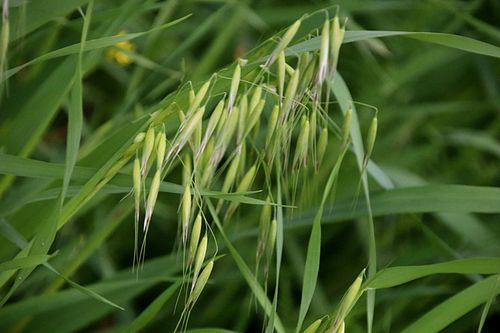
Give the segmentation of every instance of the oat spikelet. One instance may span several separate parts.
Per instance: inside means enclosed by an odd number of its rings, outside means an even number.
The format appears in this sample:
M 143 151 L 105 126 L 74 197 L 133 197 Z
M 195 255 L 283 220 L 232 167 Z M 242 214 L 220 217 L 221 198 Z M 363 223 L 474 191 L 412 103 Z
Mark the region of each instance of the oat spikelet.
M 308 145 L 309 137 L 309 129 L 310 127 L 309 120 L 304 120 L 306 116 L 303 116 L 300 129 L 299 136 L 297 140 L 296 148 L 293 161 L 293 168 L 298 169 L 302 165 L 306 166 L 307 164 Z
M 198 160 L 203 152 L 209 140 L 217 126 L 221 117 L 224 107 L 225 102 L 223 98 L 217 105 L 212 113 L 208 122 L 202 142 L 196 156 L 196 160 Z
M 156 153 L 157 169 L 161 169 L 163 165 L 165 155 L 166 151 L 166 135 L 164 131 L 162 130 L 158 135 L 158 141 L 156 149 Z
M 348 143 L 350 135 L 350 131 L 352 119 L 353 112 L 352 108 L 349 108 L 346 113 L 344 117 L 344 120 L 342 128 L 342 141 L 344 145 Z
M 230 89 L 228 100 L 228 108 L 230 114 L 232 112 L 239 86 L 241 77 L 241 68 L 239 64 L 240 63 L 238 63 L 235 68 L 232 79 Z
M 150 188 L 146 203 L 146 208 L 143 229 L 143 231 L 146 232 L 149 226 L 153 212 L 156 202 L 159 191 L 161 179 L 161 172 L 160 170 L 156 170 L 156 172 L 153 178 Z
M 198 247 L 195 258 L 194 263 L 193 276 L 193 280 L 192 284 L 191 289 L 195 288 L 196 282 L 198 280 L 198 276 L 205 258 L 208 244 L 208 238 L 206 233 L 201 240 Z
M 264 66 L 265 68 L 269 68 L 274 62 L 280 53 L 285 50 L 285 49 L 293 39 L 299 28 L 301 23 L 301 20 L 297 20 L 291 25 L 285 33 L 280 41 L 269 58 L 267 60 Z
M 155 141 L 155 132 L 153 127 L 150 127 L 146 133 L 145 137 L 145 141 L 143 147 L 143 152 L 142 156 L 141 167 L 142 175 L 145 176 L 148 162 L 154 147 Z
M 201 214 L 198 214 L 193 225 L 188 252 L 187 267 L 191 266 L 193 262 L 196 252 L 198 248 L 199 239 L 201 234 L 202 222 L 202 218 Z
M 367 138 L 366 147 L 366 152 L 363 165 L 363 168 L 366 168 L 369 160 L 373 151 L 377 133 L 378 122 L 377 118 L 377 114 L 376 113 L 372 120 L 368 131 Z
M 192 305 L 196 302 L 204 288 L 209 279 L 213 269 L 214 261 L 210 260 L 205 267 L 199 276 L 199 277 L 196 282 L 191 293 L 190 298 L 188 302 Z
M 317 163 L 318 167 L 320 166 L 323 160 L 326 150 L 328 142 L 328 130 L 325 126 L 321 132 L 320 136 L 318 140 L 317 151 Z
M 319 319 L 315 321 L 302 332 L 305 333 L 319 333 L 318 330 L 323 320 Z
M 184 192 L 182 198 L 181 216 L 182 232 L 182 241 L 185 245 L 188 237 L 190 217 L 192 205 L 191 190 L 189 184 L 186 184 L 184 188 Z
M 327 75 L 328 71 L 328 57 L 330 49 L 329 46 L 330 40 L 329 42 L 330 27 L 328 19 L 324 24 L 322 29 L 321 38 L 321 42 L 319 62 L 318 80 L 318 84 L 321 85 L 325 79 Z

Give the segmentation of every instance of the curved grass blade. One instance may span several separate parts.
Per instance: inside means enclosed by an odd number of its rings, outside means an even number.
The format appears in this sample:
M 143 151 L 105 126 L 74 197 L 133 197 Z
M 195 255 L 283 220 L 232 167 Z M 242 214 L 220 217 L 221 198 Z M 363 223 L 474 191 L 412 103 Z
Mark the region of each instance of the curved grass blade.
M 425 265 L 413 266 L 391 267 L 380 270 L 375 276 L 364 283 L 363 289 L 380 289 L 393 287 L 418 279 L 431 275 L 438 274 L 500 274 L 500 258 L 488 257 L 478 257 L 476 258 L 471 258 L 456 260 L 440 263 Z
M 83 52 L 87 37 L 93 10 L 94 1 L 90 0 L 88 4 L 86 13 L 83 19 L 83 26 L 80 45 L 78 53 L 75 73 L 73 81 L 73 86 L 70 95 L 70 106 L 68 112 L 68 129 L 66 143 L 66 153 L 65 166 L 62 189 L 61 190 L 61 197 L 60 205 L 63 205 L 71 178 L 73 170 L 77 160 L 80 145 L 81 133 L 83 125 L 83 116 L 82 81 L 83 77 L 82 72 L 82 62 Z
M 0 271 L 15 270 L 30 267 L 34 267 L 39 265 L 47 261 L 51 257 L 48 255 L 34 255 L 22 258 L 14 259 L 0 263 Z
M 399 36 L 436 44 L 464 51 L 477 54 L 500 58 L 500 47 L 484 42 L 464 36 L 444 33 L 426 32 L 389 31 L 370 31 L 364 30 L 362 31 L 346 31 L 343 43 L 348 43 L 366 40 L 374 38 L 379 38 Z M 287 55 L 308 51 L 320 50 L 320 38 L 316 37 L 294 45 L 285 50 Z
M 145 35 L 150 33 L 168 28 L 189 18 L 192 15 L 190 14 L 178 19 L 146 31 L 135 33 L 126 34 L 118 36 L 109 36 L 91 40 L 85 41 L 82 51 L 83 52 L 109 47 L 121 42 L 128 41 Z M 65 56 L 79 53 L 83 43 L 76 43 L 50 52 L 36 58 L 16 67 L 6 70 L 1 80 L 6 80 L 20 71 L 25 68 L 40 62 L 49 60 Z
M 496 295 L 500 293 L 500 275 L 495 275 L 478 282 L 446 300 L 428 312 L 401 332 L 406 333 L 411 333 L 426 332 L 431 333 L 440 331 L 461 317 L 481 304 L 486 302 L 490 299 L 492 295 Z
M 397 214 L 428 213 L 436 212 L 475 213 L 500 213 L 500 188 L 494 187 L 468 186 L 464 185 L 429 185 L 425 186 L 410 187 L 374 192 L 370 194 L 373 211 L 373 216 L 383 216 Z M 332 223 L 366 216 L 367 210 L 364 206 L 352 208 L 352 199 L 337 202 L 327 209 L 323 217 L 324 223 Z M 294 227 L 310 225 L 316 210 L 310 210 L 307 212 L 296 216 L 290 220 L 287 226 Z M 329 214 L 332 210 L 336 214 Z
M 321 221 L 325 204 L 337 179 L 343 159 L 349 146 L 345 145 L 343 150 L 340 154 L 330 174 L 324 189 L 321 202 L 314 219 L 308 245 L 303 280 L 301 301 L 300 305 L 298 322 L 296 328 L 296 332 L 299 332 L 302 328 L 303 323 L 313 297 L 317 282 L 319 270 L 321 249 Z
M 352 117 L 350 130 L 350 134 L 358 167 L 361 173 L 360 177 L 366 203 L 368 238 L 368 277 L 373 276 L 377 269 L 377 264 L 376 243 L 374 225 L 369 189 L 367 173 L 365 172 L 365 155 L 357 113 L 351 94 L 346 84 L 341 75 L 337 71 L 335 81 L 327 80 L 328 85 L 331 90 L 339 102 L 343 114 L 346 114 L 349 109 L 352 109 Z M 371 333 L 375 302 L 375 292 L 371 290 L 367 292 L 367 317 L 368 333 Z

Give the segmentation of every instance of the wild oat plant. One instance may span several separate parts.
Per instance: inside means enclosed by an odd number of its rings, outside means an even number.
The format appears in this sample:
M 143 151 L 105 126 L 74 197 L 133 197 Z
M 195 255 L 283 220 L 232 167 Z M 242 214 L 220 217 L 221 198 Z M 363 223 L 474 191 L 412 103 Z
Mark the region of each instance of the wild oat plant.
M 28 159 L 49 123 L 51 115 L 24 128 L 28 137 L 15 144 L 12 135 L 26 119 L 13 117 L 11 125 L 6 124 L 0 170 L 5 176 L 1 182 L 1 234 L 12 243 L 3 249 L 4 261 L 1 265 L 0 284 L 4 289 L 0 312 L 0 327 L 6 331 L 75 331 L 83 329 L 135 332 L 146 330 L 158 315 L 169 319 L 165 330 L 188 331 L 191 320 L 204 311 L 198 303 L 212 282 L 218 290 L 225 286 L 212 281 L 221 265 L 226 275 L 235 272 L 245 280 L 246 291 L 234 291 L 246 296 L 228 302 L 243 302 L 247 318 L 258 318 L 246 331 L 324 333 L 383 330 L 388 326 L 377 325 L 377 301 L 375 290 L 390 288 L 434 274 L 451 273 L 465 274 L 473 284 L 429 309 L 405 326 L 404 332 L 438 332 L 481 304 L 485 305 L 477 325 L 481 329 L 500 289 L 500 257 L 461 257 L 428 265 L 390 267 L 378 270 L 374 216 L 402 213 L 433 213 L 460 208 L 462 212 L 500 213 L 499 188 L 442 186 L 441 190 L 421 187 L 398 190 L 387 184 L 386 175 L 371 159 L 377 145 L 378 120 L 385 110 L 355 101 L 337 68 L 343 43 L 399 35 L 498 58 L 500 50 L 495 46 L 458 35 L 393 31 L 345 31 L 349 20 L 339 15 L 337 6 L 304 16 L 226 68 L 195 81 L 188 80 L 138 117 L 105 135 L 80 146 L 80 137 L 84 131 L 82 78 L 93 60 L 98 61 L 105 47 L 107 60 L 126 66 L 136 62 L 155 66 L 135 53 L 132 39 L 190 21 L 186 16 L 166 24 L 159 22 L 148 33 L 120 33 L 106 37 L 87 38 L 94 14 L 94 0 L 87 3 L 80 43 L 45 54 L 24 64 L 9 65 L 7 47 L 9 43 L 9 1 L 4 1 L 0 61 L 2 86 L 9 102 L 9 79 L 28 66 L 69 55 L 69 60 L 59 66 L 71 77 L 60 98 L 67 96 L 68 124 L 64 165 Z M 320 265 L 325 254 L 331 259 L 330 249 L 322 247 L 322 224 L 338 220 L 360 219 L 367 261 L 345 280 L 330 310 L 317 311 Z M 122 221 L 133 220 L 133 246 L 130 266 L 121 274 L 87 288 L 69 279 Z M 120 194 L 120 200 L 108 215 L 95 218 L 105 220 L 105 229 L 90 233 L 78 254 L 64 255 L 70 262 L 58 262 L 56 235 L 64 233 L 63 227 L 109 194 Z M 160 281 L 170 285 L 138 313 L 123 319 L 118 327 L 88 326 L 112 311 L 124 311 L 132 299 Z M 176 218 L 174 249 L 163 249 L 169 260 L 156 263 L 150 257 L 148 243 L 166 211 Z M 287 247 L 300 254 L 289 258 L 300 266 L 295 314 L 282 313 L 282 282 L 291 269 L 283 256 Z M 349 168 L 355 168 L 355 180 L 348 188 L 349 199 L 333 205 L 341 179 L 346 159 L 352 158 Z M 82 310 L 82 317 L 57 326 L 39 323 L 44 317 L 67 310 L 69 318 Z M 303 248 L 284 230 L 310 225 Z M 41 209 L 34 217 L 37 231 L 24 230 L 20 224 L 33 209 Z M 235 242 L 239 239 L 248 240 L 251 251 L 242 255 Z M 49 179 L 25 184 L 14 181 L 14 176 Z M 373 196 L 369 178 L 387 191 Z M 429 237 L 446 247 L 436 234 L 422 226 Z M 228 272 L 225 256 L 231 256 L 235 266 Z M 222 329 L 208 328 L 192 332 L 230 332 Z M 103 26 L 104 36 L 119 27 Z M 58 291 L 65 282 L 71 289 Z M 44 101 L 41 94 L 33 103 Z M 23 185 L 30 189 L 24 197 Z

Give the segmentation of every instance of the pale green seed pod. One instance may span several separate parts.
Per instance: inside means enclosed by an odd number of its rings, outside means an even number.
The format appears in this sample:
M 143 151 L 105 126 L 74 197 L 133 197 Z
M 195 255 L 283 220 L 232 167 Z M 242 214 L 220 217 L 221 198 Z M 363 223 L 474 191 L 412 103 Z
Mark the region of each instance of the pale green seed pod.
M 161 131 L 158 135 L 159 137 L 157 147 L 157 153 L 156 157 L 157 165 L 157 169 L 161 169 L 163 164 L 164 159 L 166 152 L 166 136 L 164 131 Z
M 195 100 L 196 96 L 195 92 L 194 91 L 191 86 L 189 93 L 189 97 L 188 95 L 189 103 L 190 108 L 193 104 Z
M 326 150 L 328 142 L 328 130 L 325 126 L 322 131 L 318 140 L 317 151 L 317 159 L 318 167 L 322 163 Z
M 260 101 L 261 100 L 262 92 L 262 87 L 259 85 L 255 87 L 254 92 L 250 101 L 249 108 L 249 112 L 253 114 L 254 110 Z
M 146 203 L 146 209 L 143 230 L 146 231 L 146 228 L 147 229 L 152 216 L 152 215 L 159 191 L 161 180 L 161 174 L 160 170 L 157 170 L 153 178 L 150 188 Z
M 275 243 L 276 241 L 277 229 L 277 222 L 274 218 L 271 222 L 268 234 L 268 238 L 266 248 L 266 255 L 269 261 L 272 257 L 274 252 Z
M 257 251 L 257 258 L 260 258 L 263 254 L 265 250 L 268 239 L 268 234 L 270 226 L 271 219 L 272 207 L 270 204 L 270 199 L 268 196 L 266 199 L 266 205 L 263 206 L 260 218 L 259 227 L 259 233 Z
M 253 165 L 245 174 L 236 189 L 236 192 L 246 192 L 251 186 L 253 182 L 256 172 L 256 165 Z M 231 215 L 232 215 L 239 205 L 237 202 L 232 202 L 228 208 L 227 212 L 226 213 L 225 220 L 228 220 Z
M 251 114 L 250 113 L 249 118 L 247 121 L 247 126 L 246 128 L 244 137 L 246 137 L 254 127 L 257 123 L 260 118 L 261 115 L 265 105 L 265 100 L 262 99 L 256 106 L 253 110 Z
M 353 112 L 352 108 L 349 108 L 346 112 L 344 116 L 344 120 L 342 128 L 342 141 L 344 145 L 347 144 L 348 141 L 350 136 L 350 131 L 352 119 Z
M 176 156 L 185 145 L 188 140 L 192 137 L 193 133 L 202 121 L 203 116 L 205 108 L 203 107 L 197 110 L 191 117 L 185 119 L 181 124 L 180 131 L 178 137 L 176 141 L 169 152 L 166 159 L 168 160 L 172 156 Z
M 310 125 L 309 136 L 310 147 L 312 147 L 316 148 L 316 143 L 317 123 L 317 115 L 318 111 L 316 110 L 312 110 L 310 120 Z
M 134 139 L 133 143 L 136 144 L 137 144 L 141 143 L 144 139 L 146 135 L 144 132 L 140 132 L 142 133 L 137 134 L 135 138 Z
M 377 115 L 376 113 L 374 117 L 372 120 L 368 131 L 367 138 L 365 160 L 365 168 L 370 158 L 373 151 L 377 133 L 378 120 L 377 119 Z
M 230 89 L 228 100 L 228 107 L 229 113 L 231 113 L 235 102 L 241 77 L 241 68 L 239 64 L 240 63 L 238 63 L 235 68 L 232 79 Z
M 183 164 L 182 179 L 182 183 L 184 186 L 188 186 L 191 182 L 192 170 L 192 165 L 191 158 L 189 153 L 185 153 L 183 157 Z
M 319 333 L 318 330 L 323 320 L 319 319 L 315 321 L 302 332 L 305 333 Z
M 341 323 L 339 328 L 337 332 L 340 333 L 345 333 L 345 322 L 344 319 Z
M 321 42 L 319 62 L 318 83 L 322 84 L 325 79 L 328 72 L 328 57 L 330 50 L 329 39 L 330 29 L 330 25 L 328 20 L 326 20 L 323 26 L 321 36 Z
M 154 130 L 151 126 L 146 133 L 145 142 L 144 142 L 142 158 L 141 164 L 141 168 L 143 176 L 145 175 L 147 164 L 153 150 L 155 142 L 155 132 Z
M 211 273 L 213 269 L 213 264 L 214 264 L 213 260 L 210 260 L 201 273 L 198 279 L 196 284 L 193 289 L 191 294 L 189 303 L 193 304 L 196 302 L 204 288 L 210 277 Z
M 225 178 L 220 192 L 225 193 L 229 192 L 235 181 L 238 170 L 240 164 L 241 150 L 238 150 L 238 151 L 232 161 L 226 173 L 226 177 Z
M 282 116 L 282 120 L 281 124 L 284 124 L 284 121 L 288 118 L 288 114 L 291 109 L 293 105 L 297 90 L 300 76 L 300 71 L 298 68 L 294 73 L 289 82 L 286 89 L 283 105 Z
M 190 186 L 185 184 L 184 188 L 184 192 L 182 198 L 181 216 L 182 230 L 182 236 L 183 244 L 185 244 L 187 240 L 189 228 L 190 217 L 192 205 L 191 192 Z
M 309 138 L 309 131 L 310 127 L 309 122 L 304 116 L 302 118 L 303 122 L 301 123 L 301 127 L 297 141 L 296 146 L 293 162 L 293 168 L 299 168 L 300 164 L 307 165 L 308 142 Z
M 201 103 L 206 95 L 210 86 L 211 81 L 211 77 L 208 81 L 206 81 L 198 91 L 190 106 L 188 113 L 188 115 L 196 110 L 200 107 Z
M 275 105 L 271 112 L 271 113 L 268 124 L 266 136 L 266 148 L 269 147 L 272 138 L 275 131 L 280 109 L 278 105 Z
M 342 299 L 338 312 L 337 319 L 342 320 L 342 322 L 347 315 L 354 304 L 354 303 L 358 297 L 362 283 L 365 270 L 363 270 L 357 277 L 348 290 Z
M 212 155 L 211 162 L 212 165 L 217 165 L 220 161 L 224 155 L 226 149 L 231 142 L 233 136 L 238 126 L 239 116 L 239 109 L 236 105 L 228 116 L 222 129 L 218 134 L 218 138 Z
M 280 53 L 285 50 L 285 49 L 292 40 L 299 28 L 301 23 L 301 20 L 297 20 L 297 21 L 293 23 L 285 33 L 275 49 L 271 55 L 267 60 L 264 66 L 264 67 L 269 68 L 274 62 Z
M 208 238 L 206 233 L 201 240 L 198 247 L 196 254 L 194 263 L 193 276 L 193 280 L 191 289 L 193 289 L 196 283 L 200 271 L 203 263 L 205 259 L 208 243 Z
M 237 138 L 236 144 L 238 145 L 241 141 L 245 132 L 246 126 L 246 120 L 248 116 L 248 99 L 247 94 L 243 94 L 240 101 L 238 125 Z
M 280 103 L 284 102 L 283 101 L 284 91 L 285 78 L 286 68 L 286 64 L 285 55 L 283 51 L 279 53 L 278 58 L 278 71 L 277 75 L 278 79 L 278 88 L 280 99 Z
M 182 127 L 184 122 L 185 122 L 186 116 L 182 110 L 181 109 L 178 113 L 178 117 L 181 124 Z
M 193 225 L 188 252 L 188 259 L 187 264 L 188 268 L 193 262 L 195 255 L 197 251 L 199 240 L 201 234 L 202 222 L 202 218 L 201 214 L 198 214 Z
M 201 154 L 204 150 L 209 140 L 217 126 L 221 117 L 222 112 L 224 108 L 224 106 L 225 102 L 223 98 L 217 105 L 211 115 L 206 128 L 202 143 L 201 144 L 197 154 L 196 159 L 200 159 L 199 158 Z
M 256 165 L 254 165 L 246 172 L 237 188 L 236 192 L 243 192 L 247 191 L 250 187 L 252 183 L 255 176 L 256 170 Z
M 337 14 L 332 21 L 330 37 L 330 51 L 331 67 L 330 69 L 332 73 L 337 65 L 339 56 L 340 48 L 342 44 L 344 37 L 345 31 L 345 27 L 340 25 L 340 20 Z

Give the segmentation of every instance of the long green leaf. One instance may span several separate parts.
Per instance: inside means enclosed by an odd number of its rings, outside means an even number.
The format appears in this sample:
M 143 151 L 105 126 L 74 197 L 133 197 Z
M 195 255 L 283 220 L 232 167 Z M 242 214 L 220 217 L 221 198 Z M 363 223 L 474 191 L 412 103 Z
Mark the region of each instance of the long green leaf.
M 380 289 L 394 287 L 417 279 L 436 274 L 448 274 L 452 273 L 461 274 L 500 274 L 500 258 L 484 257 L 472 258 L 457 260 L 434 264 L 413 266 L 392 267 L 380 270 L 374 277 L 365 282 L 363 288 L 372 289 Z
M 490 299 L 492 295 L 496 295 L 500 293 L 500 275 L 495 275 L 478 282 L 443 302 L 428 312 L 401 332 L 406 333 L 415 333 L 426 332 L 431 333 L 440 331 L 481 304 L 486 302 Z
M 301 330 L 306 315 L 312 300 L 316 287 L 319 272 L 321 248 L 321 222 L 326 201 L 330 194 L 338 177 L 341 165 L 348 148 L 346 144 L 344 148 L 340 154 L 330 174 L 324 189 L 321 202 L 314 218 L 308 245 L 304 270 L 301 299 L 298 322 L 296 328 L 297 333 Z
M 22 258 L 14 259 L 4 262 L 0 263 L 0 271 L 13 270 L 24 268 L 37 266 L 47 261 L 51 257 L 48 255 L 34 255 Z
M 73 170 L 77 160 L 80 144 L 81 134 L 83 123 L 82 78 L 82 60 L 83 52 L 87 38 L 89 28 L 94 4 L 94 0 L 90 0 L 88 5 L 86 14 L 83 19 L 83 26 L 80 45 L 78 53 L 73 85 L 70 95 L 70 106 L 68 112 L 68 129 L 66 143 L 66 153 L 65 166 L 62 189 L 61 190 L 61 206 L 62 206 L 66 197 L 66 192 L 70 182 Z
M 143 36 L 152 32 L 168 28 L 187 19 L 190 15 L 190 14 L 183 17 L 147 31 L 116 36 L 108 36 L 86 41 L 83 48 L 82 52 L 85 52 L 93 50 L 100 49 L 112 46 L 120 42 L 131 40 Z M 20 71 L 25 68 L 40 62 L 65 56 L 79 53 L 83 43 L 77 43 L 50 52 L 36 58 L 16 67 L 7 70 L 2 77 L 2 80 L 6 80 Z
M 343 43 L 348 43 L 366 40 L 376 38 L 390 37 L 399 36 L 423 41 L 461 50 L 477 54 L 500 58 L 500 47 L 477 40 L 468 37 L 457 35 L 444 33 L 424 32 L 390 31 L 346 31 Z M 320 44 L 320 38 L 316 37 L 292 46 L 287 49 L 287 53 L 292 54 L 307 51 L 319 50 Z

